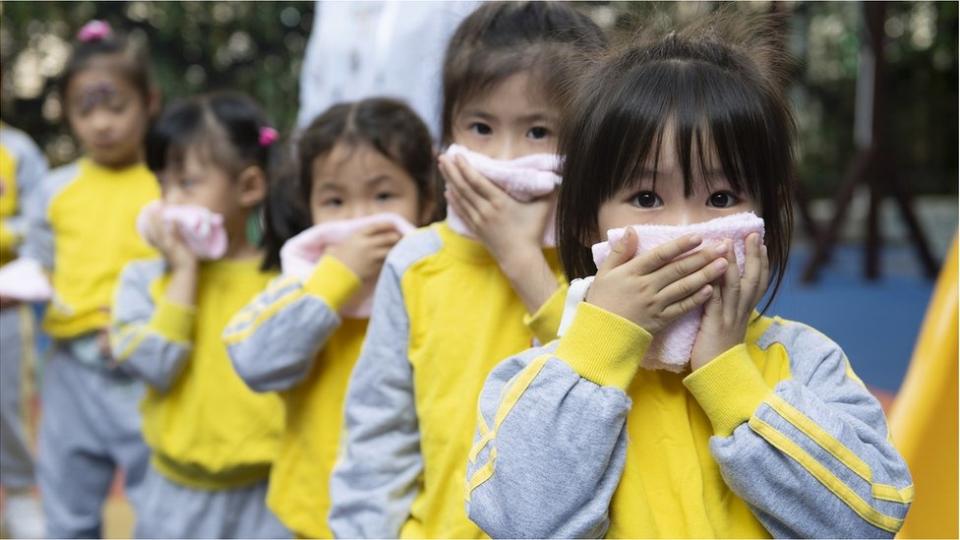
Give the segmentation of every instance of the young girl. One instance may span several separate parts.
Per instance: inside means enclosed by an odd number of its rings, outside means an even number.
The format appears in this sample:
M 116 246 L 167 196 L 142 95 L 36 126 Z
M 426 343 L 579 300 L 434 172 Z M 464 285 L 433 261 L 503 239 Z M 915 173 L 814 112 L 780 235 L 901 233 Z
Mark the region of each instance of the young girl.
M 482 383 L 497 358 L 520 351 L 536 339 L 546 342 L 554 336 L 562 310 L 563 295 L 557 293 L 560 267 L 553 250 L 544 250 L 541 243 L 553 200 L 547 197 L 519 203 L 463 160 L 442 160 L 451 206 L 468 230 L 455 233 L 448 221 L 417 232 L 402 240 L 388 257 L 378 282 L 369 332 L 349 385 L 345 411 L 346 441 L 331 481 L 330 527 L 337 537 L 478 537 L 482 532 L 467 519 L 462 502 L 464 465 L 475 420 L 474 404 Z M 451 40 L 444 66 L 443 144 L 455 143 L 509 168 L 513 159 L 532 154 L 549 155 L 556 153 L 555 127 L 560 113 L 558 90 L 566 62 L 576 51 L 601 49 L 605 43 L 601 32 L 589 19 L 564 3 L 486 3 L 465 19 Z
M 347 381 L 361 348 L 369 315 L 350 308 L 369 295 L 389 250 L 401 237 L 392 221 L 375 221 L 385 211 L 412 223 L 426 223 L 436 199 L 434 153 L 428 129 L 411 109 L 396 100 L 374 98 L 336 105 L 314 120 L 298 140 L 296 155 L 298 173 L 290 195 L 274 189 L 268 208 L 279 210 L 268 217 L 268 266 L 277 266 L 281 244 L 306 227 L 289 228 L 283 224 L 296 222 L 295 210 L 306 200 L 311 223 L 318 226 L 295 238 L 290 245 L 313 233 L 370 221 L 342 241 L 330 246 L 304 279 L 286 275 L 276 280 L 229 323 L 224 338 L 238 373 L 250 387 L 259 392 L 279 391 L 285 403 L 286 425 L 279 452 L 272 469 L 267 503 L 285 525 L 302 537 L 330 538 L 328 525 L 330 473 L 337 455 Z M 284 259 L 285 275 L 290 271 L 290 260 Z
M 777 79 L 778 59 L 759 33 L 751 34 L 720 19 L 605 58 L 588 75 L 561 146 L 567 158 L 559 204 L 560 251 L 570 279 L 597 273 L 582 303 L 572 303 L 572 323 L 557 342 L 512 357 L 494 368 L 480 395 L 477 435 L 468 460 L 466 497 L 470 518 L 493 537 L 892 537 L 900 527 L 914 491 L 905 463 L 890 444 L 881 407 L 854 375 L 840 347 L 810 327 L 754 312 L 772 275 L 782 276 L 790 237 L 793 123 Z M 763 215 L 767 245 L 758 233 L 746 234 L 739 258 L 732 249 L 740 240 L 707 243 L 697 235 L 686 235 L 634 256 L 646 240 L 630 228 L 597 270 L 588 247 L 607 238 L 604 231 L 635 225 L 654 232 L 674 229 L 648 225 L 689 226 L 707 232 L 733 221 L 755 219 L 741 212 Z M 652 339 L 663 337 L 672 322 L 706 304 L 685 366 L 677 369 L 646 369 Z M 761 27 L 762 21 L 746 20 L 742 29 Z
M 35 486 L 34 460 L 27 437 L 25 404 L 28 399 L 27 375 L 34 367 L 32 360 L 35 346 L 33 339 L 34 317 L 30 304 L 0 295 L 0 485 L 4 489 L 3 519 L 0 525 L 14 538 L 42 538 L 44 534 L 42 515 L 39 504 L 33 493 Z M 0 121 L 0 268 L 15 259 L 25 235 L 27 223 L 27 208 L 35 199 L 47 170 L 47 161 L 35 143 L 23 132 Z
M 270 538 L 290 536 L 264 504 L 271 462 L 276 454 L 284 414 L 277 396 L 255 394 L 235 375 L 220 336 L 229 318 L 261 291 L 275 274 L 259 270 L 262 253 L 256 244 L 257 208 L 268 189 L 268 172 L 276 136 L 257 105 L 241 94 L 212 94 L 183 101 L 169 107 L 149 131 L 146 145 L 148 166 L 159 174 L 163 192 L 163 205 L 151 217 L 145 236 L 162 253 L 162 259 L 134 262 L 124 270 L 114 303 L 113 350 L 117 361 L 149 385 L 141 406 L 144 436 L 152 454 L 144 488 L 142 512 L 136 528 L 137 537 Z M 186 242 L 189 230 L 168 219 L 170 209 L 215 214 L 221 218 L 206 225 L 210 231 L 221 226 L 226 239 L 221 253 L 201 251 Z
M 86 155 L 75 162 L 52 171 L 44 180 L 21 256 L 40 262 L 49 272 L 54 291 L 42 327 L 53 339 L 51 355 L 44 368 L 38 461 L 38 477 L 49 537 L 101 537 L 101 510 L 117 468 L 123 469 L 127 494 L 138 511 L 137 489 L 147 469 L 148 451 L 142 440 L 136 404 L 142 395 L 142 386 L 114 364 L 105 335 L 110 316 L 110 298 L 122 268 L 129 261 L 150 256 L 155 252 L 135 233 L 134 224 L 139 208 L 160 195 L 155 177 L 142 163 L 141 146 L 147 126 L 158 101 L 149 76 L 146 55 L 112 33 L 108 25 L 95 20 L 83 27 L 60 81 L 60 94 L 67 121 Z

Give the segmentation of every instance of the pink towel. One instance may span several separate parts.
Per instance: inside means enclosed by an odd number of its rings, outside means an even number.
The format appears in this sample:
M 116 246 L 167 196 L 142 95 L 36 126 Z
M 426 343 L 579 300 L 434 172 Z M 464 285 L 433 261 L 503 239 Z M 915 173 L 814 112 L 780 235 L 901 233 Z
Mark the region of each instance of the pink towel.
M 561 178 L 557 173 L 560 167 L 560 157 L 554 154 L 533 154 L 510 160 L 497 160 L 476 152 L 471 151 L 462 146 L 454 144 L 449 147 L 444 154 L 450 157 L 463 156 L 470 165 L 496 185 L 503 189 L 515 199 L 522 202 L 529 202 L 552 192 L 560 184 Z M 472 237 L 470 230 L 451 206 L 448 210 L 447 221 L 452 230 L 462 235 Z M 543 246 L 552 247 L 556 245 L 554 218 L 556 209 L 552 209 L 544 233 Z
M 19 258 L 3 266 L 0 270 L 0 297 L 8 298 L 28 302 L 43 302 L 49 300 L 53 297 L 53 291 L 48 278 L 41 265 L 35 260 L 23 258 Z
M 745 238 L 752 233 L 759 233 L 762 240 L 764 232 L 764 221 L 753 213 L 740 213 L 686 226 L 650 225 L 633 225 L 638 237 L 637 254 L 649 251 L 667 242 L 688 234 L 699 234 L 704 240 L 703 244 L 690 253 L 717 244 L 726 239 L 732 239 L 738 266 L 743 273 L 745 253 Z M 642 362 L 642 366 L 648 369 L 664 369 L 675 372 L 683 371 L 689 361 L 703 313 L 702 307 L 683 316 L 659 332 L 654 338 Z M 624 236 L 625 228 L 608 230 L 608 242 L 601 242 L 591 247 L 598 268 L 610 253 L 610 243 L 618 241 Z
M 202 260 L 218 260 L 226 253 L 228 243 L 227 234 L 223 224 L 223 216 L 212 212 L 205 207 L 193 205 L 176 205 L 166 204 L 161 201 L 152 201 L 142 209 L 137 219 L 137 229 L 141 236 L 145 238 L 151 217 L 155 212 L 162 212 L 162 219 L 165 224 L 176 226 L 178 231 L 190 250 Z
M 357 231 L 371 225 L 387 222 L 392 224 L 401 235 L 405 235 L 415 230 L 415 227 L 399 215 L 392 213 L 382 213 L 355 219 L 332 221 L 316 225 L 289 239 L 281 249 L 280 254 L 282 273 L 289 276 L 294 276 L 304 280 L 310 277 L 317 263 L 329 247 L 342 243 Z M 372 289 L 340 310 L 344 316 L 350 318 L 368 318 L 372 310 Z

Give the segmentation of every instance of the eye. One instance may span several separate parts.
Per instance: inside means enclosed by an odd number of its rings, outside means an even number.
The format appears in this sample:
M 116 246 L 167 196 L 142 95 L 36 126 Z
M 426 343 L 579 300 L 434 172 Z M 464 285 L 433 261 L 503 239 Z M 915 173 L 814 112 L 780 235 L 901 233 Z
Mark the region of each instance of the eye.
M 711 194 L 707 202 L 708 206 L 716 208 L 728 208 L 734 206 L 740 202 L 739 197 L 728 191 L 722 191 Z
M 326 199 L 321 202 L 321 206 L 326 207 L 335 207 L 333 208 L 339 207 L 343 205 L 343 200 L 338 197 L 335 197 Z
M 527 133 L 527 137 L 536 140 L 544 139 L 548 137 L 551 133 L 549 129 L 545 127 L 541 126 L 533 126 Z
M 182 189 L 189 189 L 193 187 L 197 184 L 196 180 L 189 178 L 182 178 L 179 184 Z
M 654 191 L 641 191 L 632 197 L 631 202 L 636 206 L 642 208 L 654 208 L 663 206 L 663 201 Z
M 380 192 L 375 195 L 375 199 L 380 202 L 385 201 L 392 199 L 395 195 L 391 192 Z
M 468 129 L 473 132 L 479 135 L 486 136 L 491 135 L 493 131 L 491 127 L 487 124 L 480 122 L 474 122 L 469 125 Z

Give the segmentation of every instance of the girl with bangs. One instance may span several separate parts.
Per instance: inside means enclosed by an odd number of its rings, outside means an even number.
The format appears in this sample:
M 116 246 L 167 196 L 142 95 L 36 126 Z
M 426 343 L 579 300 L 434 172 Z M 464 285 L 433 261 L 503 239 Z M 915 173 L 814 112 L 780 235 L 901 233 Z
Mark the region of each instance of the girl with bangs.
M 855 375 L 840 346 L 810 327 L 755 311 L 768 288 L 778 289 L 786 263 L 791 232 L 794 124 L 780 85 L 783 60 L 764 37 L 764 20 L 718 18 L 652 42 L 633 44 L 598 61 L 584 78 L 559 146 L 566 159 L 558 206 L 559 250 L 571 283 L 558 340 L 507 359 L 493 370 L 480 394 L 478 426 L 468 463 L 466 496 L 469 518 L 494 537 L 892 537 L 900 527 L 914 494 L 906 464 L 890 443 L 882 407 Z

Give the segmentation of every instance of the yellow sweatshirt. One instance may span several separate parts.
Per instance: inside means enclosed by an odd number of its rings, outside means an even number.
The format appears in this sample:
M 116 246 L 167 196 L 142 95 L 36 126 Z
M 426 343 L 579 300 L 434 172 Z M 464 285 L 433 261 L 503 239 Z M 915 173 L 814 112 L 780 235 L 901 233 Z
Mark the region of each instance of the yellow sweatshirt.
M 267 504 L 284 525 L 302 537 L 329 538 L 333 535 L 326 524 L 330 506 L 329 481 L 339 445 L 343 414 L 343 404 L 349 377 L 360 352 L 367 326 L 367 319 L 343 319 L 337 313 L 360 288 L 360 278 L 334 257 L 323 257 L 308 280 L 286 277 L 277 278 L 228 323 L 223 337 L 237 373 L 254 390 L 260 392 L 277 392 L 284 404 L 286 423 L 280 443 L 280 449 L 271 472 Z
M 282 407 L 278 397 L 253 393 L 234 372 L 220 337 L 229 319 L 263 289 L 275 274 L 259 271 L 259 259 L 209 261 L 199 265 L 195 308 L 178 305 L 167 300 L 165 293 L 169 278 L 163 260 L 133 262 L 124 271 L 115 299 L 112 344 L 115 358 L 149 384 L 141 407 L 145 440 L 153 451 L 152 465 L 171 481 L 195 489 L 227 489 L 265 480 L 277 451 L 283 420 Z
M 580 302 L 571 325 L 557 342 L 508 358 L 493 370 L 479 398 L 476 439 L 469 458 L 466 498 L 470 517 L 494 537 L 725 538 L 779 537 L 834 538 L 894 537 L 912 500 L 913 488 L 907 466 L 891 444 L 881 406 L 853 373 L 840 347 L 808 326 L 778 318 L 757 317 L 749 326 L 744 340 L 694 372 L 675 373 L 638 368 L 653 337 L 638 325 L 589 303 Z
M 47 163 L 42 153 L 26 134 L 0 122 L 0 266 L 16 258 L 16 251 L 25 237 L 28 224 L 27 213 L 28 207 L 33 206 L 40 192 L 41 181 L 47 172 Z
M 346 442 L 331 481 L 332 506 L 329 523 L 336 537 L 480 537 L 482 533 L 466 516 L 462 499 L 467 455 L 476 418 L 476 400 L 487 374 L 499 360 L 531 346 L 536 338 L 544 342 L 554 337 L 562 312 L 564 293 L 558 292 L 531 317 L 484 245 L 454 233 L 444 222 L 406 236 L 390 254 L 379 279 L 367 340 L 350 382 L 345 410 Z M 559 284 L 562 277 L 554 249 L 544 253 Z
M 45 178 L 39 208 L 41 213 L 35 226 L 31 226 L 24 249 L 23 255 L 37 260 L 51 271 L 55 295 L 46 313 L 43 327 L 53 338 L 64 339 L 107 327 L 109 323 L 111 298 L 124 265 L 133 260 L 156 256 L 154 252 L 136 232 L 136 218 L 143 206 L 160 196 L 160 186 L 154 175 L 142 164 L 119 169 L 105 168 L 85 158 L 53 171 Z

